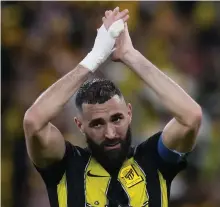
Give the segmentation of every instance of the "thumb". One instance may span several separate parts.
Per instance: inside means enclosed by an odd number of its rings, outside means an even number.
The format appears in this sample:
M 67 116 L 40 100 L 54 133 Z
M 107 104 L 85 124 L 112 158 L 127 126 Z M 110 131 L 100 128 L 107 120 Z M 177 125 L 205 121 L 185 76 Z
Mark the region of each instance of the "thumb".
M 127 22 L 125 23 L 124 34 L 127 40 L 129 40 L 131 43 L 131 38 L 129 32 Z
M 125 26 L 124 29 L 125 34 L 129 34 L 127 22 L 126 22 L 124 26 Z
M 126 21 L 124 24 L 124 29 L 128 31 L 128 26 Z

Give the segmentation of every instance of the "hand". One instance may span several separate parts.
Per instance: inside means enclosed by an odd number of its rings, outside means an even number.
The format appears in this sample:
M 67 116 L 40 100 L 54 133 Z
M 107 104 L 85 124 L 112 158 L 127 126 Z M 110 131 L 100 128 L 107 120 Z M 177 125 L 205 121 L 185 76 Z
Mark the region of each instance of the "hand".
M 124 30 L 116 40 L 115 47 L 114 51 L 112 55 L 112 60 L 117 62 L 118 61 L 122 61 L 122 63 L 125 56 L 128 52 L 130 52 L 135 49 L 134 48 L 129 34 L 127 23 L 125 23 L 125 28 Z
M 103 23 L 106 29 L 108 30 L 111 25 L 118 20 L 121 19 L 125 22 L 129 19 L 129 14 L 128 16 L 129 11 L 126 9 L 121 12 L 119 12 L 119 7 L 116 7 L 112 12 L 111 10 L 105 11 L 105 17 L 102 18 Z

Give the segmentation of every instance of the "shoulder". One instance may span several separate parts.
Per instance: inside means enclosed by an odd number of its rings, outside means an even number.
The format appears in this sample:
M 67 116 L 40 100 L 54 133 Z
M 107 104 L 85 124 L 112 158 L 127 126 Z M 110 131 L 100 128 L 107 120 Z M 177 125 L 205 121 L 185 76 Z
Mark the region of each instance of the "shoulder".
M 67 141 L 65 141 L 66 149 L 66 155 L 69 156 L 77 156 L 82 157 L 88 155 L 90 155 L 89 149 L 88 151 L 87 148 L 83 148 L 72 144 L 71 142 Z
M 71 142 L 67 141 L 65 141 L 65 147 L 66 147 L 64 156 L 61 160 L 56 162 L 45 168 L 39 168 L 35 166 L 35 167 L 40 174 L 44 181 L 46 185 L 53 185 L 59 183 L 64 173 L 67 169 L 69 165 L 74 166 L 72 167 L 77 167 L 78 163 L 84 160 L 88 159 L 88 158 L 90 155 L 88 151 L 78 146 L 73 145 Z
M 142 156 L 150 154 L 155 151 L 157 151 L 157 145 L 160 137 L 162 133 L 162 131 L 160 131 L 156 133 L 149 137 L 143 142 L 136 146 L 134 150 L 134 154 L 137 156 Z
M 187 156 L 191 153 L 183 153 L 172 150 L 166 147 L 163 142 L 162 137 L 162 131 L 160 131 L 158 132 L 147 139 L 139 145 L 137 147 L 137 154 L 139 154 L 145 156 L 149 154 L 153 154 L 156 156 L 152 158 L 154 158 L 158 157 L 162 159 L 164 162 L 176 164 L 182 161 L 187 158 Z
M 148 138 L 143 142 L 138 145 L 134 153 L 134 157 L 145 169 L 149 167 L 161 171 L 164 176 L 170 180 L 171 180 L 182 170 L 186 168 L 187 164 L 187 160 L 185 159 L 181 159 L 177 162 L 170 162 L 170 160 L 165 159 L 164 155 L 159 152 L 160 143 L 160 139 L 162 132 L 161 130 Z M 174 152 L 171 153 L 175 154 Z

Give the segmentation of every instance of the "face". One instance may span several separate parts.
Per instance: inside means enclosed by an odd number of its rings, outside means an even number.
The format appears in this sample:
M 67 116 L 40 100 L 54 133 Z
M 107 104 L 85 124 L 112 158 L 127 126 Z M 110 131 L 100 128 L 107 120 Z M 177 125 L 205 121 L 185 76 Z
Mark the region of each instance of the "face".
M 82 109 L 81 117 L 75 118 L 75 122 L 80 129 L 86 136 L 88 145 L 94 157 L 102 164 L 106 165 L 112 168 L 119 167 L 122 163 L 126 157 L 131 143 L 131 133 L 130 126 L 132 115 L 131 108 L 131 104 L 126 105 L 125 101 L 117 96 L 114 97 L 102 104 L 83 104 Z

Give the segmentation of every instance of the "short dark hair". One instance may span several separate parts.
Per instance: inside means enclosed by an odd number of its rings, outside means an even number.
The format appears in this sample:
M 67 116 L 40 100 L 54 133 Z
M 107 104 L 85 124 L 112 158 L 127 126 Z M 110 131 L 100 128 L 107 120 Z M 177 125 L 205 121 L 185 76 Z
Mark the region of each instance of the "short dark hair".
M 109 100 L 114 96 L 117 95 L 121 98 L 122 96 L 122 94 L 118 87 L 116 87 L 114 83 L 111 81 L 107 79 L 94 78 L 96 79 L 88 80 L 82 84 L 82 85 L 77 92 L 76 95 L 75 103 L 78 110 L 82 111 L 82 105 L 83 103 L 94 104 L 98 103 L 100 104 L 104 103 Z

